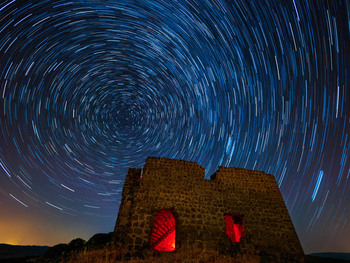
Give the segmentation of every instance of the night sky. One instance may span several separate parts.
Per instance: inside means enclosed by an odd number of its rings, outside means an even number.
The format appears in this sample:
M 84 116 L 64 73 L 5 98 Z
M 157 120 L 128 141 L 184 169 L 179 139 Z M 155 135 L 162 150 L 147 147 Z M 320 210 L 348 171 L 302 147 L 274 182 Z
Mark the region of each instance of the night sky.
M 59 1 L 1 0 L 0 5 L 0 243 L 42 245 L 52 245 L 79 237 L 87 239 L 96 233 L 113 231 L 121 196 L 123 181 L 129 167 L 142 168 L 147 156 L 164 157 L 194 161 L 206 169 L 206 179 L 220 166 L 231 166 L 264 171 L 275 176 L 300 239 L 306 253 L 324 251 L 350 251 L 350 36 L 350 1 L 290 0 L 283 1 L 209 0 L 87 0 Z

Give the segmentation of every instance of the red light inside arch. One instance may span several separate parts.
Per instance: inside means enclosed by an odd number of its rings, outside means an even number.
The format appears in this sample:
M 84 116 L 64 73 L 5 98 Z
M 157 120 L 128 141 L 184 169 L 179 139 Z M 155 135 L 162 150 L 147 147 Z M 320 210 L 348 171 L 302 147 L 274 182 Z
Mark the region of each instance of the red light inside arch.
M 225 215 L 226 233 L 232 241 L 233 243 L 237 243 L 240 242 L 245 233 L 244 230 L 244 222 L 242 217 L 234 215 Z
M 152 248 L 158 251 L 175 251 L 175 218 L 172 211 L 168 209 L 164 209 L 166 210 L 161 210 L 155 215 L 154 222 L 150 244 Z

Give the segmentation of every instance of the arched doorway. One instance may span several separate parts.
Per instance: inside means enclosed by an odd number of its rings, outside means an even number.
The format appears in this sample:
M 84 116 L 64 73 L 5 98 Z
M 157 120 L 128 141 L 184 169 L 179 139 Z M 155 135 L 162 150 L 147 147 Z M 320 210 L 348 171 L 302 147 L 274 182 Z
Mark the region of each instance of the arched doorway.
M 231 239 L 233 243 L 237 243 L 240 242 L 243 237 L 245 233 L 244 226 L 244 222 L 242 217 L 236 215 L 228 214 L 223 216 L 225 217 L 226 232 L 227 236 Z
M 155 214 L 150 245 L 152 249 L 159 251 L 175 251 L 175 218 L 172 210 L 168 209 L 164 209 L 159 211 Z

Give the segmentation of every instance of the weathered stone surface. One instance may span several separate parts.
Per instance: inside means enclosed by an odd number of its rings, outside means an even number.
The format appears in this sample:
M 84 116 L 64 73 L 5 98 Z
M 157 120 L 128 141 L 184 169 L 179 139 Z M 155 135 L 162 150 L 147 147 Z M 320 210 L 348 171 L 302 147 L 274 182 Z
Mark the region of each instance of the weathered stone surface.
M 175 215 L 176 225 L 176 250 L 183 248 L 201 248 L 216 249 L 222 253 L 242 257 L 257 256 L 274 258 L 277 263 L 286 259 L 297 262 L 303 262 L 304 253 L 275 179 L 273 176 L 260 171 L 255 171 L 238 168 L 220 167 L 210 180 L 204 179 L 204 169 L 196 163 L 188 161 L 148 157 L 144 169 L 130 169 L 126 177 L 122 194 L 122 199 L 115 228 L 117 244 L 124 244 L 128 249 L 130 253 L 139 253 L 140 247 L 148 251 L 155 213 L 162 209 L 171 209 Z M 224 214 L 232 214 L 242 217 L 244 221 L 245 235 L 239 243 L 233 244 L 226 234 Z

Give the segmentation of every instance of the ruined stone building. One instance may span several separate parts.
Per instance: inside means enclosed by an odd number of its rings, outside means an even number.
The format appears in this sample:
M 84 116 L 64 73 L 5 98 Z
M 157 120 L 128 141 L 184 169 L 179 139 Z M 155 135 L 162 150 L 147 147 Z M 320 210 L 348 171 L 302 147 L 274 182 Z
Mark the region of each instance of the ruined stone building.
M 188 161 L 148 157 L 142 170 L 130 168 L 125 180 L 115 231 L 118 245 L 124 247 L 131 253 L 142 253 L 146 251 L 169 251 L 198 248 L 203 249 L 214 249 L 227 254 L 249 257 L 251 255 L 274 258 L 278 261 L 286 262 L 293 258 L 296 262 L 303 262 L 304 253 L 274 176 L 262 172 L 237 168 L 220 167 L 210 180 L 204 179 L 205 169 L 196 163 Z

